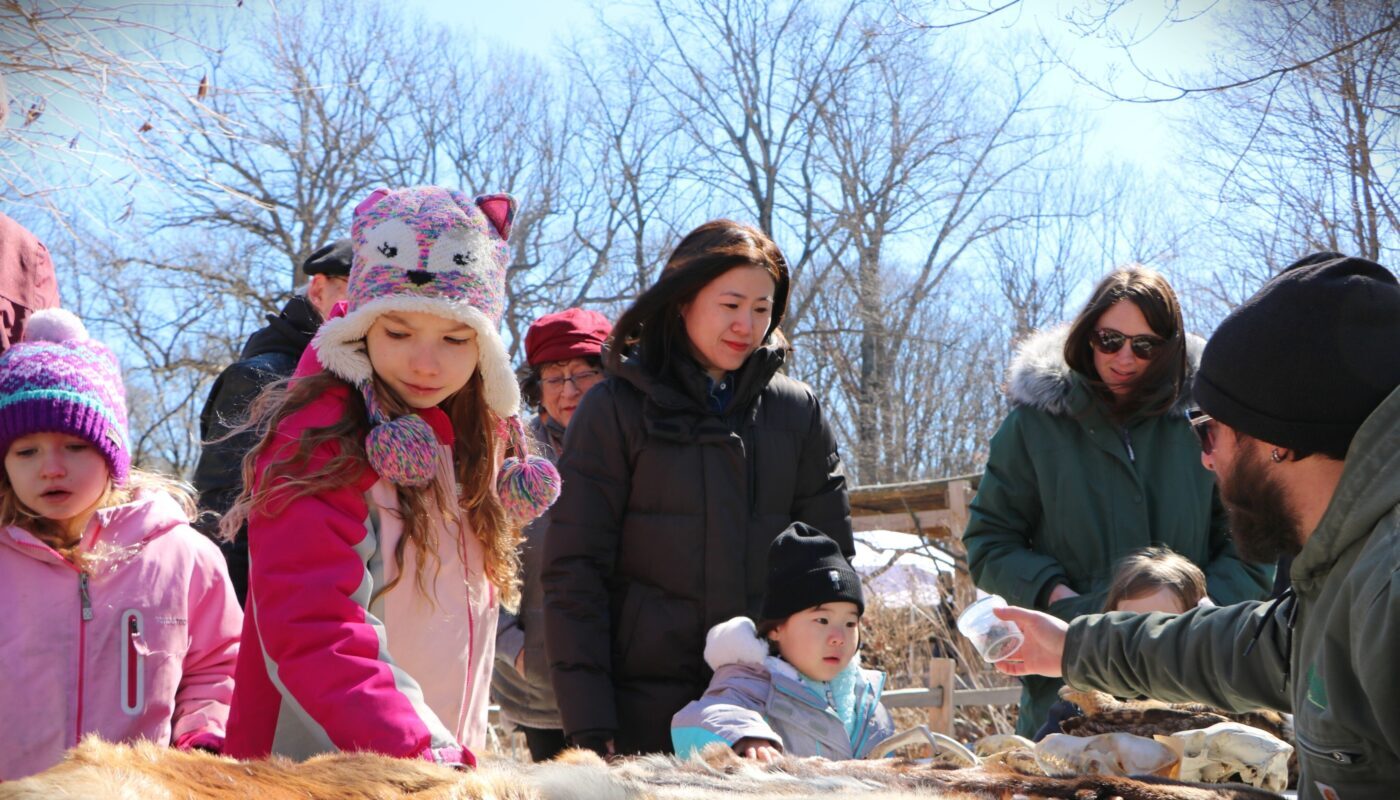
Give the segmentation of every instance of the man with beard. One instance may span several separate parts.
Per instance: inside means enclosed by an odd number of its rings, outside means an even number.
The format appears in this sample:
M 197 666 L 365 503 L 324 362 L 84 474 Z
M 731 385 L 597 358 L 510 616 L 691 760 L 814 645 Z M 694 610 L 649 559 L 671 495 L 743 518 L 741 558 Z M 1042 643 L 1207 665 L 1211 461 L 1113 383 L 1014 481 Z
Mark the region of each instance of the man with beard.
M 1400 284 L 1388 269 L 1369 261 L 1321 252 L 1292 265 L 1227 317 L 1206 345 L 1193 391 L 1202 411 L 1192 420 L 1202 442 L 1204 464 L 1215 471 L 1241 557 L 1262 562 L 1292 553 L 1292 588 L 1275 600 L 1193 610 L 1181 615 L 1115 613 L 1080 617 L 1070 624 L 1031 610 L 1011 608 L 997 613 L 1023 629 L 1027 642 L 997 668 L 1008 674 L 1062 676 L 1072 687 L 1177 702 L 1197 701 L 1236 711 L 1266 708 L 1294 712 L 1301 773 L 1299 797 L 1349 800 L 1400 797 L 1400 683 L 1393 660 L 1400 656 L 1400 323 Z

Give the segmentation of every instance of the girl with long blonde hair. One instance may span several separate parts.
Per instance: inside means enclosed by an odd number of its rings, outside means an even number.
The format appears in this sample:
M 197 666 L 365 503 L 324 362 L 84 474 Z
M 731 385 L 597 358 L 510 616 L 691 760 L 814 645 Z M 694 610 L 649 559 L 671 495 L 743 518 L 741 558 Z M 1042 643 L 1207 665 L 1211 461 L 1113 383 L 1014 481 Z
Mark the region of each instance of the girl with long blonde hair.
M 324 752 L 365 750 L 456 765 L 474 764 L 471 750 L 485 745 L 488 693 L 498 607 L 517 602 L 518 528 L 546 508 L 558 490 L 557 474 L 545 460 L 527 457 L 518 419 L 519 393 L 499 334 L 514 201 L 506 194 L 469 198 L 434 186 L 377 191 L 356 208 L 352 227 L 353 259 L 346 312 L 324 323 L 292 381 L 261 396 L 251 415 L 261 440 L 244 461 L 245 491 L 220 524 L 226 536 L 247 522 L 250 563 L 245 656 L 240 660 L 227 751 L 242 758 L 279 754 L 299 759 Z M 501 463 L 508 444 L 520 456 Z

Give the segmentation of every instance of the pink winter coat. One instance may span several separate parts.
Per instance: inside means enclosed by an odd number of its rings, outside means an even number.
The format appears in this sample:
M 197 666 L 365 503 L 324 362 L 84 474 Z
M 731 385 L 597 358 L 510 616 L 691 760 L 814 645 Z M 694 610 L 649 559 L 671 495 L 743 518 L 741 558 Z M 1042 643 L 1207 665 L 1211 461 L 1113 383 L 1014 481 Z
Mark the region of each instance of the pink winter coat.
M 85 574 L 21 527 L 0 530 L 0 663 L 6 680 L 0 682 L 0 705 L 6 721 L 0 731 L 0 779 L 12 780 L 52 767 L 84 734 L 95 733 L 112 742 L 145 739 L 161 743 L 219 746 L 227 721 L 242 617 L 219 548 L 190 527 L 181 506 L 165 492 L 146 492 L 130 503 L 97 511 L 81 544 L 92 555 Z
M 250 576 L 244 637 L 225 753 L 245 759 L 278 754 L 299 759 L 326 752 L 368 750 L 392 756 L 426 758 L 446 763 L 474 763 L 468 748 L 482 748 L 486 738 L 488 695 L 497 616 L 496 596 L 483 571 L 482 547 L 464 519 L 457 526 L 443 521 L 438 532 L 440 571 L 428 563 L 425 582 L 432 599 L 422 595 L 414 578 L 417 553 L 406 547 L 403 580 L 371 603 L 371 597 L 398 574 L 393 555 L 402 534 L 395 489 L 366 466 L 359 475 L 347 475 L 341 486 L 291 501 L 270 515 L 254 514 L 249 523 Z M 303 431 L 342 420 L 351 395 L 337 388 L 285 419 L 275 431 L 279 442 L 260 460 L 259 471 L 291 453 Z M 440 437 L 438 479 L 453 487 L 450 423 L 439 409 L 419 411 Z M 311 471 L 333 456 L 334 443 L 311 453 Z

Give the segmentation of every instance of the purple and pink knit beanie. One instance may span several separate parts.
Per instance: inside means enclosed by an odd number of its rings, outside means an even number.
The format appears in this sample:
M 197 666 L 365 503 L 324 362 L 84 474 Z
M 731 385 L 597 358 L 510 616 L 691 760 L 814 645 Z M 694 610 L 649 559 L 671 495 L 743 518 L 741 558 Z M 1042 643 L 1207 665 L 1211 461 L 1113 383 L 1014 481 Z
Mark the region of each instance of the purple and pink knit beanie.
M 89 337 L 83 323 L 71 312 L 61 309 L 50 309 L 38 311 L 28 320 L 24 339 L 0 355 L 0 457 L 16 439 L 34 433 L 53 432 L 73 435 L 89 441 L 106 457 L 114 484 L 123 485 L 130 471 L 127 407 L 120 368 L 115 355 L 102 343 Z

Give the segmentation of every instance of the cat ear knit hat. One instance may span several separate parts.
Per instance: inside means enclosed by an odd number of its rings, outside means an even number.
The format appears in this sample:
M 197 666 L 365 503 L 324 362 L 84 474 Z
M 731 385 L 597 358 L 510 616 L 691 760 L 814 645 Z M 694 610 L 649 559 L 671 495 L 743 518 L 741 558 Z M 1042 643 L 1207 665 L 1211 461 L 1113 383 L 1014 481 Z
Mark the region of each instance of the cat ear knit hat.
M 28 321 L 23 340 L 0 355 L 0 454 L 4 454 L 17 438 L 36 433 L 64 433 L 90 441 L 105 458 L 114 484 L 124 485 L 130 470 L 128 422 L 125 394 L 119 364 L 114 354 L 100 342 L 90 338 L 83 323 L 71 312 L 61 309 L 38 310 Z
M 499 329 L 504 310 L 506 270 L 511 258 L 508 241 L 517 204 L 506 194 L 483 195 L 471 200 L 460 192 L 439 187 L 425 186 L 397 190 L 378 189 L 355 208 L 351 231 L 353 262 L 349 276 L 346 315 L 323 323 L 312 342 L 323 367 L 361 389 L 374 427 L 366 443 L 371 463 L 378 473 L 399 486 L 426 487 L 434 477 L 432 428 L 416 414 L 389 420 L 375 400 L 364 338 L 378 316 L 393 312 L 422 312 L 461 322 L 475 330 L 486 403 L 504 425 L 517 458 L 507 459 L 496 487 L 508 514 L 521 522 L 542 514 L 558 495 L 558 474 L 546 459 L 528 457 L 523 429 L 519 422 L 520 394 Z

